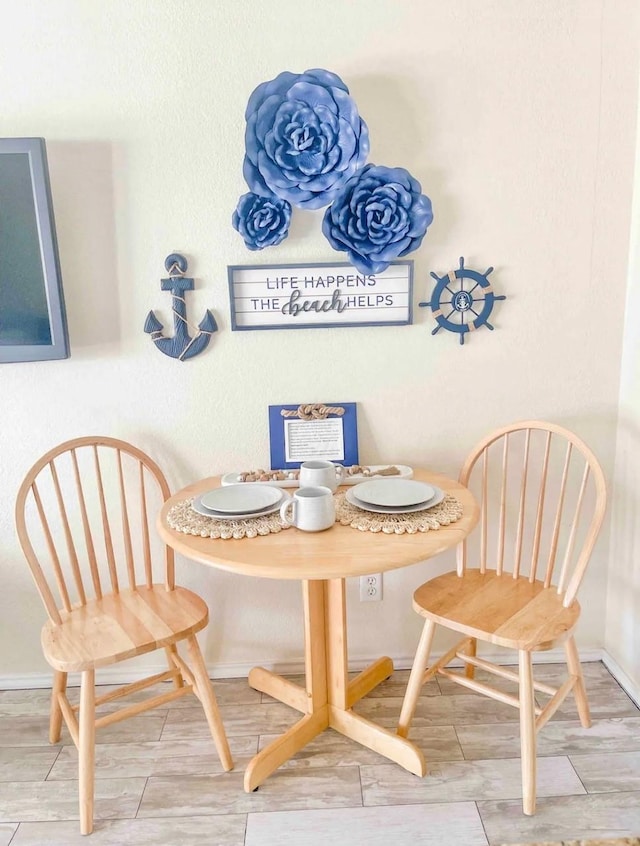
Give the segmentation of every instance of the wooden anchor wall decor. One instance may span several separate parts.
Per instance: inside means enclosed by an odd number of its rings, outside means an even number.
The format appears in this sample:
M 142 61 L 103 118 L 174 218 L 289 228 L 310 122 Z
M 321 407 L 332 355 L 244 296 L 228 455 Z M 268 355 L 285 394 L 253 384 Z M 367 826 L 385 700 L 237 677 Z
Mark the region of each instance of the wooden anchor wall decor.
M 185 277 L 188 265 L 186 258 L 179 253 L 171 253 L 165 260 L 165 267 L 169 274 L 169 278 L 161 279 L 161 291 L 172 291 L 172 309 L 174 320 L 174 334 L 171 338 L 163 335 L 163 325 L 150 310 L 144 326 L 144 332 L 150 335 L 157 348 L 166 355 L 183 361 L 197 355 L 205 350 L 213 333 L 218 329 L 214 315 L 208 310 L 197 328 L 188 322 L 186 314 L 186 291 L 194 290 L 194 279 Z M 189 329 L 193 332 L 193 337 L 189 333 Z

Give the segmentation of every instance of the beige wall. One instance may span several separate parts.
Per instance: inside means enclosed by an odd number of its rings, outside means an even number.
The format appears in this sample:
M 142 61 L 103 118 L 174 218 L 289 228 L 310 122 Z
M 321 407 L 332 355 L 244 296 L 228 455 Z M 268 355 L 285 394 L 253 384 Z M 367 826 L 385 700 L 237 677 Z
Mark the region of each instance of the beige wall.
M 612 505 L 606 636 L 606 648 L 629 681 L 631 690 L 640 691 L 640 501 L 637 481 L 640 474 L 640 334 L 637 327 L 640 317 L 640 289 L 637 282 L 640 277 L 640 143 L 636 153 L 635 189 L 632 219 L 629 268 L 620 387 L 619 413 Z
M 613 475 L 636 114 L 638 15 L 633 0 L 449 0 L 278 0 L 189 0 L 112 0 L 104 5 L 80 0 L 0 1 L 4 32 L 0 54 L 1 136 L 40 135 L 47 139 L 72 347 L 70 361 L 1 366 L 3 407 L 0 444 L 0 577 L 0 675 L 42 671 L 38 632 L 43 613 L 14 538 L 11 507 L 21 477 L 36 457 L 63 438 L 101 432 L 131 440 L 160 460 L 174 489 L 202 475 L 264 464 L 268 459 L 267 407 L 271 402 L 358 401 L 361 460 L 419 464 L 454 473 L 476 439 L 494 426 L 519 418 L 542 417 L 570 426 L 587 440 Z M 296 214 L 289 240 L 264 254 L 249 254 L 229 223 L 242 183 L 244 108 L 255 85 L 286 69 L 298 71 L 323 66 L 343 76 L 371 130 L 371 162 L 408 167 L 434 202 L 435 221 L 415 259 L 415 304 L 431 292 L 430 271 L 446 272 L 464 255 L 473 268 L 495 267 L 493 285 L 509 298 L 495 308 L 495 332 L 481 330 L 462 348 L 452 335 L 431 336 L 432 318 L 416 307 L 415 325 L 406 327 L 231 333 L 225 266 L 236 263 L 329 261 L 337 258 L 320 233 L 322 212 Z M 219 669 L 258 661 L 285 662 L 301 659 L 300 598 L 296 583 L 258 582 L 180 562 L 179 577 L 204 595 L 214 610 L 206 644 L 208 661 Z M 157 353 L 141 330 L 150 307 L 168 319 L 167 296 L 158 290 L 164 258 L 172 249 L 187 252 L 198 286 L 188 305 L 195 318 L 211 306 L 221 327 L 206 354 L 181 365 Z M 427 574 L 452 562 L 444 559 L 386 575 L 383 603 L 359 605 L 356 584 L 349 586 L 352 655 L 357 658 L 380 653 L 410 657 L 420 625 L 409 609 L 411 591 Z M 604 645 L 607 537 L 599 544 L 586 585 L 579 644 L 584 648 Z

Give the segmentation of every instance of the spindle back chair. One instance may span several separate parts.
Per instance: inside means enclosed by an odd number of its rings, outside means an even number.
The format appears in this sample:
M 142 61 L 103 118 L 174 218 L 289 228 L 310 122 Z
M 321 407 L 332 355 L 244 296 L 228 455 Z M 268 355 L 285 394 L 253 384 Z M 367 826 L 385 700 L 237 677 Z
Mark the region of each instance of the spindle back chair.
M 479 530 L 458 546 L 456 570 L 431 579 L 414 592 L 413 609 L 426 619 L 405 694 L 397 733 L 407 736 L 422 685 L 437 673 L 472 690 L 520 709 L 520 724 L 524 813 L 535 813 L 536 763 L 536 732 L 545 725 L 569 693 L 573 690 L 582 726 L 590 726 L 589 707 L 573 632 L 581 611 L 576 598 L 606 511 L 606 486 L 603 472 L 594 454 L 578 436 L 558 425 L 536 421 L 525 421 L 500 428 L 486 437 L 471 451 L 460 472 L 459 481 L 474 491 L 480 502 Z M 568 680 L 558 688 L 533 682 L 532 652 L 563 644 L 568 667 Z M 518 651 L 518 674 L 477 656 L 477 640 Z M 438 624 L 466 636 L 427 669 L 435 629 Z M 475 679 L 476 667 L 516 682 L 519 694 L 515 697 Z M 544 708 L 537 705 L 534 697 L 535 690 L 551 697 Z M 446 668 L 455 658 L 466 666 L 462 673 Z
M 49 733 L 51 743 L 59 742 L 63 718 L 79 753 L 80 824 L 83 835 L 93 831 L 94 750 L 95 730 L 192 693 L 201 701 L 223 767 L 228 771 L 233 765 L 222 721 L 196 636 L 208 623 L 208 609 L 204 601 L 193 592 L 175 584 L 174 551 L 162 544 L 152 529 L 156 513 L 170 494 L 166 479 L 157 464 L 143 452 L 125 441 L 104 437 L 86 437 L 64 442 L 41 457 L 26 475 L 16 499 L 16 522 L 18 537 L 49 618 L 43 627 L 41 641 L 45 658 L 54 670 Z M 95 695 L 95 669 L 163 648 L 170 668 L 99 697 Z M 95 707 L 166 681 L 172 681 L 171 690 L 96 718 Z M 81 672 L 80 704 L 72 706 L 66 694 L 68 672 Z M 177 644 L 185 640 L 189 663 L 179 653 Z

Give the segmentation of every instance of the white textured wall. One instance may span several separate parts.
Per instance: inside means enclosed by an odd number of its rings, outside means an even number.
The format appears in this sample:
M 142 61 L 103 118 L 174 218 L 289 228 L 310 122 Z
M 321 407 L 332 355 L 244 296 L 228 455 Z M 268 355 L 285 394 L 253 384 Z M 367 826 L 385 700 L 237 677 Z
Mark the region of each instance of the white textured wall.
M 620 387 L 619 414 L 613 490 L 606 632 L 606 648 L 636 689 L 640 691 L 640 493 L 638 489 L 640 474 L 640 337 L 638 329 L 640 318 L 640 164 L 640 142 L 636 152 L 635 190 L 632 218 L 629 268 Z
M 39 135 L 47 139 L 72 351 L 68 362 L 1 365 L 0 512 L 0 674 L 42 670 L 38 633 L 43 614 L 14 537 L 11 508 L 21 477 L 37 456 L 64 438 L 99 432 L 131 440 L 160 460 L 174 489 L 202 475 L 264 464 L 268 459 L 268 404 L 337 400 L 358 402 L 361 460 L 419 464 L 454 473 L 473 442 L 492 427 L 520 417 L 548 418 L 573 428 L 594 447 L 610 476 L 614 457 L 636 111 L 638 13 L 633 0 L 448 0 L 252 0 L 114 0 L 101 4 L 78 0 L 0 0 L 3 35 L 0 57 L 0 136 Z M 371 162 L 408 167 L 434 202 L 435 221 L 415 259 L 415 304 L 431 291 L 430 271 L 446 272 L 464 255 L 472 267 L 495 265 L 494 286 L 509 298 L 495 307 L 495 332 L 479 331 L 463 349 L 451 335 L 431 336 L 432 318 L 420 308 L 411 327 L 231 333 L 225 266 L 236 263 L 328 261 L 338 258 L 320 234 L 321 212 L 297 213 L 289 240 L 264 254 L 249 254 L 229 223 L 242 183 L 244 109 L 251 90 L 279 72 L 320 66 L 333 70 L 345 79 L 371 131 Z M 254 581 L 181 562 L 178 575 L 204 595 L 214 610 L 206 646 L 211 665 L 297 660 L 302 656 L 298 584 Z M 198 288 L 188 301 L 192 318 L 213 307 L 221 329 L 204 355 L 182 365 L 155 351 L 141 327 L 150 307 L 168 319 L 168 297 L 159 290 L 164 258 L 173 249 L 189 254 Z M 352 653 L 412 655 L 419 626 L 410 609 L 411 590 L 443 560 L 386 576 L 384 602 L 360 606 L 355 585 L 350 585 Z M 604 644 L 607 541 L 600 542 L 585 589 L 580 641 L 584 647 Z

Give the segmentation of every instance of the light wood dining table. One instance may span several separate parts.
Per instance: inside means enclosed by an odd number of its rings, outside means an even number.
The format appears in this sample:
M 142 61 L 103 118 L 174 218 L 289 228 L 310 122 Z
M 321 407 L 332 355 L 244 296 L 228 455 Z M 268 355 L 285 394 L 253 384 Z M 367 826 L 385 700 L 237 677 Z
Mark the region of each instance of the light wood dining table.
M 220 477 L 203 479 L 182 489 L 166 501 L 158 517 L 158 531 L 163 540 L 178 553 L 205 565 L 248 576 L 301 581 L 304 613 L 305 688 L 265 668 L 255 667 L 249 672 L 248 682 L 251 687 L 267 694 L 301 712 L 302 716 L 292 727 L 256 754 L 246 769 L 243 786 L 247 792 L 255 790 L 269 775 L 328 727 L 360 743 L 419 776 L 426 774 L 425 757 L 415 744 L 355 712 L 353 706 L 393 672 L 393 661 L 388 657 L 380 657 L 350 681 L 348 675 L 347 628 L 345 584 L 347 578 L 399 569 L 428 559 L 460 543 L 478 523 L 479 508 L 471 492 L 456 481 L 437 473 L 414 469 L 415 479 L 436 485 L 455 496 L 463 507 L 463 516 L 453 524 L 424 532 L 397 534 L 372 533 L 337 524 L 326 531 L 311 533 L 292 528 L 264 536 L 240 539 L 214 539 L 180 533 L 167 525 L 167 513 L 173 505 L 219 486 Z M 411 606 L 407 596 L 407 614 Z

